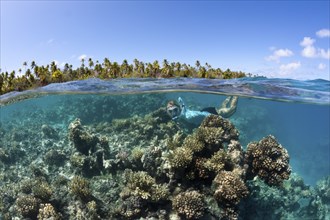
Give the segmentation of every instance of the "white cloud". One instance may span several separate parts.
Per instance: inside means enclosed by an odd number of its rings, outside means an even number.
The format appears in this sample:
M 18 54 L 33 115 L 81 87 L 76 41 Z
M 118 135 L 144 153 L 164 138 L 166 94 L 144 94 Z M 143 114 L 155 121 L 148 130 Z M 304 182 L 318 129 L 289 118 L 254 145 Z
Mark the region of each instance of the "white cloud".
M 302 55 L 303 56 L 309 58 L 317 57 L 317 51 L 315 47 L 313 46 L 309 46 L 311 45 L 304 47 L 301 53 Z
M 298 69 L 301 65 L 301 63 L 299 62 L 291 62 L 293 63 L 284 64 L 280 66 L 280 70 L 284 72 L 287 72 L 292 71 Z
M 279 62 L 280 58 L 283 57 L 289 57 L 293 55 L 293 52 L 291 50 L 287 49 L 277 49 L 279 50 L 275 50 L 272 55 L 271 55 L 267 57 L 266 58 L 267 61 L 275 61 Z
M 322 29 L 316 32 L 316 34 L 317 36 L 321 38 L 330 37 L 330 30 L 328 29 Z
M 82 61 L 82 59 L 86 60 L 87 56 L 86 54 L 83 54 L 78 57 L 79 61 Z
M 322 58 L 326 59 L 330 59 L 330 49 L 327 50 L 327 51 L 323 49 L 319 49 L 318 51 L 318 55 Z
M 330 59 L 330 52 L 328 48 L 327 52 L 325 49 L 316 48 L 313 44 L 315 43 L 315 40 L 309 37 L 304 37 L 304 38 L 300 43 L 301 46 L 304 47 L 301 53 L 301 54 L 303 57 L 312 58 L 317 58 Z
M 320 70 L 324 70 L 326 67 L 326 65 L 322 63 L 321 62 L 318 66 L 319 71 Z
M 303 41 L 300 42 L 300 45 L 304 47 L 311 46 L 314 44 L 315 40 L 309 37 L 304 37 Z

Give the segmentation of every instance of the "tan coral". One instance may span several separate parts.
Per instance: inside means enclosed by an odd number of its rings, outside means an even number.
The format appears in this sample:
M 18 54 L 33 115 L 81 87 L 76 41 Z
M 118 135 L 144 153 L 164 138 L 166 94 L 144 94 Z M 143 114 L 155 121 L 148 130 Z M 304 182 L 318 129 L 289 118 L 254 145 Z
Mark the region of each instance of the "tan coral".
M 176 148 L 169 156 L 169 161 L 172 168 L 177 169 L 183 169 L 187 167 L 192 162 L 193 156 L 193 152 L 191 149 L 183 147 L 178 147 L 180 148 Z
M 257 175 L 269 185 L 280 185 L 285 180 L 289 178 L 291 171 L 289 164 L 289 156 L 287 150 L 280 145 L 277 141 L 274 136 L 270 135 L 257 142 L 253 142 L 248 144 L 247 151 L 245 157 L 245 162 L 248 166 L 247 174 L 249 179 L 251 179 Z
M 56 212 L 55 208 L 49 203 L 45 203 L 40 205 L 39 212 L 37 218 L 39 220 L 59 220 L 61 219 L 60 215 Z
M 227 171 L 223 171 L 218 174 L 213 181 L 213 185 L 215 188 L 214 196 L 218 203 L 222 205 L 223 206 L 230 206 L 237 205 L 240 201 L 241 199 L 246 197 L 249 193 L 247 188 L 244 182 L 240 177 L 235 175 L 231 172 Z
M 183 192 L 174 197 L 172 205 L 173 205 L 174 210 L 176 210 L 179 214 L 179 215 L 183 216 L 187 219 L 196 219 L 201 218 L 204 214 L 206 209 L 204 200 L 203 196 L 199 192 L 194 190 L 194 191 Z

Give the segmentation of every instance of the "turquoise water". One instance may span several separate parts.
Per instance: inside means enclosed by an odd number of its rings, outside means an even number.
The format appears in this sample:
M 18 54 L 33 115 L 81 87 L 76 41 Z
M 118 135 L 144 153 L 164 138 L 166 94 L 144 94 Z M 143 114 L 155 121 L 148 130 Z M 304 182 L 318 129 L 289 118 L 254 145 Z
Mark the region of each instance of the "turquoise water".
M 44 213 L 40 211 L 46 204 L 51 204 L 54 210 L 53 215 L 65 219 L 73 219 L 79 212 L 86 219 L 138 219 L 150 217 L 160 218 L 191 217 L 175 205 L 179 194 L 195 190 L 204 195 L 205 205 L 209 209 L 203 209 L 203 216 L 193 212 L 196 218 L 213 219 L 221 218 L 262 219 L 272 214 L 274 219 L 329 219 L 330 208 L 330 143 L 329 139 L 330 127 L 330 83 L 324 80 L 304 81 L 276 79 L 254 78 L 223 81 L 196 79 L 142 79 L 103 81 L 95 79 L 51 85 L 32 91 L 21 93 L 13 93 L 0 96 L 0 173 L 1 200 L 0 207 L 3 218 L 24 217 L 40 219 Z M 258 178 L 248 179 L 244 173 L 240 176 L 250 193 L 238 203 L 218 201 L 218 206 L 211 198 L 217 198 L 211 192 L 217 183 L 212 178 L 205 180 L 193 179 L 191 185 L 182 177 L 168 177 L 172 175 L 188 175 L 190 168 L 178 171 L 167 167 L 171 162 L 170 156 L 173 149 L 169 147 L 169 140 L 181 134 L 183 139 L 197 131 L 199 126 L 180 121 L 175 121 L 168 119 L 164 110 L 168 101 L 181 97 L 189 109 L 200 110 L 206 107 L 218 107 L 230 94 L 239 96 L 236 112 L 228 119 L 239 132 L 238 140 L 244 153 L 251 142 L 260 140 L 269 135 L 273 135 L 281 146 L 286 149 L 290 157 L 291 177 L 278 186 L 267 186 Z M 169 194 L 163 201 L 138 196 L 127 175 L 135 176 L 131 174 L 122 174 L 128 170 L 136 173 L 142 170 L 155 179 L 156 183 L 168 188 Z M 75 144 L 70 127 L 78 117 L 85 136 L 99 140 L 87 153 L 83 153 Z M 90 183 L 90 196 L 81 196 L 82 192 L 76 191 L 72 185 L 75 175 L 84 178 Z M 24 213 L 24 203 L 35 202 L 37 209 Z M 135 162 L 132 158 L 134 153 L 133 149 L 141 149 L 143 156 Z M 42 183 L 46 186 L 42 193 L 33 187 Z M 202 155 L 194 153 L 194 157 L 211 158 L 211 152 Z M 159 148 L 158 157 L 150 157 L 155 150 Z M 243 170 L 245 161 L 241 160 L 237 165 Z M 147 161 L 152 164 L 158 171 L 147 167 Z M 252 207 L 260 211 L 249 212 L 245 210 Z M 128 187 L 132 192 L 123 197 Z M 102 160 L 96 155 L 102 150 Z M 224 142 L 224 150 L 230 144 Z M 105 144 L 101 141 L 102 137 L 107 140 Z M 191 205 L 190 209 L 199 210 Z M 49 187 L 52 193 L 46 193 Z M 101 167 L 96 163 L 102 163 Z

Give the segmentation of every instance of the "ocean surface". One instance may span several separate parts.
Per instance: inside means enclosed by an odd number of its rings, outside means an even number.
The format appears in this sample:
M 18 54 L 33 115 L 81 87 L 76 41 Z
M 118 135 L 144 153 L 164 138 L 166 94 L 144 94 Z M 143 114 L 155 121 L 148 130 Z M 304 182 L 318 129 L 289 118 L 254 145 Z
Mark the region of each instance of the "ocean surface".
M 173 137 L 174 133 L 160 133 L 171 123 L 178 127 L 174 132 L 181 132 L 188 136 L 197 130 L 199 125 L 192 125 L 183 120 L 175 121 L 148 123 L 148 117 L 164 117 L 160 113 L 150 114 L 164 108 L 169 101 L 181 97 L 188 109 L 199 110 L 209 107 L 218 108 L 228 96 L 238 96 L 237 111 L 227 119 L 235 126 L 239 133 L 238 141 L 245 153 L 250 142 L 257 142 L 270 135 L 274 136 L 280 145 L 287 150 L 290 159 L 291 177 L 273 191 L 277 187 L 263 185 L 258 188 L 254 180 L 245 180 L 251 195 L 240 202 L 241 206 L 233 205 L 236 215 L 230 216 L 225 208 L 218 201 L 219 209 L 226 212 L 205 211 L 204 218 L 208 219 L 225 218 L 228 214 L 233 220 L 235 216 L 242 219 L 262 219 L 272 213 L 274 219 L 311 219 L 329 219 L 330 186 L 330 81 L 314 80 L 302 81 L 287 79 L 269 79 L 259 77 L 228 80 L 189 79 L 185 78 L 171 79 L 120 79 L 105 81 L 94 79 L 53 84 L 34 90 L 22 92 L 13 92 L 0 96 L 0 184 L 1 192 L 0 219 L 7 217 L 29 217 L 33 219 L 41 219 L 42 211 L 37 211 L 46 204 L 51 204 L 57 215 L 65 219 L 72 219 L 80 211 L 86 220 L 93 213 L 87 204 L 96 200 L 95 219 L 127 219 L 143 219 L 153 215 L 157 218 L 162 215 L 155 204 L 149 206 L 150 200 L 142 202 L 141 209 L 151 209 L 146 214 L 143 210 L 128 217 L 130 206 L 126 205 L 125 212 L 115 211 L 108 207 L 104 209 L 105 204 L 127 203 L 122 184 L 108 183 L 118 190 L 111 195 L 105 196 L 107 187 L 102 190 L 97 179 L 103 177 L 103 181 L 107 181 L 108 175 L 119 175 L 119 170 L 131 169 L 135 172 L 144 171 L 156 179 L 157 184 L 174 184 L 162 175 L 154 174 L 142 165 L 138 169 L 131 160 L 129 165 L 125 165 L 125 157 L 129 157 L 130 151 L 136 147 L 145 149 L 158 144 L 165 147 L 167 139 Z M 70 127 L 77 118 L 87 133 L 99 137 L 103 136 L 108 140 L 107 147 L 115 153 L 109 153 L 107 160 L 103 160 L 103 167 L 86 171 L 73 163 L 74 156 L 81 153 L 71 137 Z M 75 206 L 69 204 L 70 199 L 57 192 L 55 176 L 63 176 L 69 180 L 78 175 L 90 181 L 93 198 L 86 201 L 80 197 L 76 200 L 81 203 Z M 53 190 L 49 197 L 40 199 L 34 189 L 22 191 L 22 184 L 39 178 Z M 21 203 L 22 194 L 38 198 L 38 210 L 24 213 Z M 173 204 L 173 209 L 161 202 L 160 210 L 165 210 L 164 219 L 170 218 L 174 215 L 190 219 L 189 215 L 181 212 Z M 63 153 L 62 157 L 57 157 L 64 163 L 47 163 L 45 157 L 55 151 Z M 204 192 L 198 180 L 191 186 L 179 187 L 188 183 L 181 179 L 176 181 L 182 183 L 177 186 L 182 191 L 191 188 Z M 252 202 L 264 211 L 249 213 L 245 208 L 250 207 Z M 271 202 L 260 199 L 263 193 L 279 199 Z M 119 122 L 125 124 L 124 130 L 116 130 L 108 127 L 118 126 Z M 327 196 L 316 205 L 317 192 Z M 170 200 L 175 205 L 174 190 L 170 189 Z M 268 208 L 261 203 L 269 204 L 276 203 L 274 210 Z M 113 170 L 106 168 L 105 161 L 112 163 Z M 214 183 L 206 183 L 202 187 L 213 187 Z M 291 183 L 289 191 L 285 184 L 293 181 L 297 186 Z M 291 198 L 298 198 L 293 206 L 290 202 Z M 93 156 L 91 148 L 85 159 Z M 71 188 L 65 195 L 76 192 Z M 162 159 L 167 157 L 163 149 Z M 60 195 L 66 200 L 60 202 Z M 281 200 L 286 196 L 288 200 Z

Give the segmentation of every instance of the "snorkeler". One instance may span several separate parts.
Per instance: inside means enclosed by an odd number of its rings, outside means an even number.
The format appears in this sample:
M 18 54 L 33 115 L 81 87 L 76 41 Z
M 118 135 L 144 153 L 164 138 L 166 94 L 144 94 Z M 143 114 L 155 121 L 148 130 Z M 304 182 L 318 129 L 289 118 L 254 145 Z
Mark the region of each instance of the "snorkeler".
M 216 107 L 211 107 L 205 108 L 200 111 L 187 109 L 181 97 L 178 98 L 178 104 L 174 101 L 169 101 L 167 104 L 166 110 L 169 116 L 174 120 L 181 119 L 181 118 L 186 120 L 195 124 L 196 122 L 198 123 L 202 121 L 205 117 L 211 114 L 218 115 L 227 118 L 234 114 L 236 110 L 238 98 L 237 96 L 229 96 L 224 100 L 219 109 L 214 108 Z

